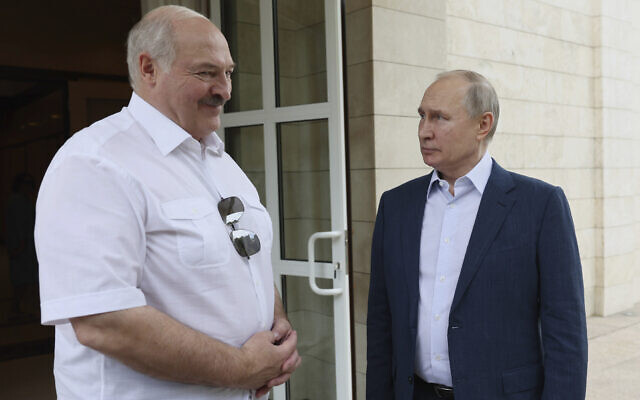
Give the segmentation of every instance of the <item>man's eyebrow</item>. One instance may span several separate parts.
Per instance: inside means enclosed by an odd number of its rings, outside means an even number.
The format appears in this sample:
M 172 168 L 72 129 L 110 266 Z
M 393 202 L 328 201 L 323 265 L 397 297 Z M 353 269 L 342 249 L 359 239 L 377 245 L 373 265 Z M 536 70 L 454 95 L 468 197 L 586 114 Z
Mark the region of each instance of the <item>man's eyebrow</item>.
M 441 111 L 437 109 L 426 108 L 428 109 L 426 110 L 421 107 L 418 108 L 418 112 L 419 114 L 436 113 L 441 113 Z
M 235 69 L 237 64 L 235 62 L 233 63 L 229 66 L 222 66 L 214 64 L 207 62 L 203 62 L 205 63 L 195 64 L 194 69 L 215 69 L 217 70 L 230 68 L 228 69 Z

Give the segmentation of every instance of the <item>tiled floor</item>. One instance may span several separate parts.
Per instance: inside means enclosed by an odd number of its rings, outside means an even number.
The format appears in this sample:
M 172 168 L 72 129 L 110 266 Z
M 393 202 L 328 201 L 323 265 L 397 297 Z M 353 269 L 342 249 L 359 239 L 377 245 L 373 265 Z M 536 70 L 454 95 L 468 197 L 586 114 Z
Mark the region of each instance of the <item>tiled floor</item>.
M 628 311 L 607 317 L 588 317 L 589 353 L 589 362 L 587 392 L 587 400 L 640 400 L 640 303 Z M 53 361 L 53 355 L 46 355 L 15 360 L 0 363 L 0 399 L 15 400 L 52 400 L 56 398 L 51 370 Z
M 640 302 L 635 307 L 625 312 L 607 317 L 588 317 L 589 355 L 587 390 L 587 400 L 640 400 Z

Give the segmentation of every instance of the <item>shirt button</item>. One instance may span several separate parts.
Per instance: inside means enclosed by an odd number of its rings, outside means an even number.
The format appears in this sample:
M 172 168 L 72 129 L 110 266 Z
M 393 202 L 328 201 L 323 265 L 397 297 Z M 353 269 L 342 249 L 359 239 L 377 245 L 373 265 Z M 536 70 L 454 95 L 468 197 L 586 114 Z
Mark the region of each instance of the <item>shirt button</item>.
M 411 384 L 413 384 L 413 377 L 411 376 L 408 377 L 408 382 Z
M 443 274 L 440 278 L 440 281 L 443 282 L 444 282 L 446 278 L 445 277 Z
M 435 358 L 438 362 L 439 361 L 441 360 L 441 356 L 440 355 L 436 355 Z
M 441 181 L 439 181 L 439 186 L 442 187 L 444 186 L 444 183 Z
M 434 318 L 435 318 L 436 321 L 440 319 L 440 315 L 439 314 L 435 314 Z
M 454 204 L 450 204 L 448 207 L 448 208 L 452 209 L 456 206 Z
M 449 242 L 449 238 L 445 238 L 444 241 L 444 242 L 448 244 Z

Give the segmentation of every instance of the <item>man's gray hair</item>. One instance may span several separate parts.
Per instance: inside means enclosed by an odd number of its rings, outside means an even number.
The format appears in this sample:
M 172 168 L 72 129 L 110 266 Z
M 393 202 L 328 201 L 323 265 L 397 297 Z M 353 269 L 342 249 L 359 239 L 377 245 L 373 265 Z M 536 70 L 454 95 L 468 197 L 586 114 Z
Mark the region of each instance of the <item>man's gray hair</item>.
M 437 75 L 436 81 L 452 77 L 459 77 L 470 83 L 470 85 L 465 96 L 464 102 L 466 110 L 470 117 L 474 118 L 479 116 L 486 112 L 491 112 L 493 115 L 493 124 L 488 134 L 488 139 L 492 138 L 496 130 L 500 113 L 498 97 L 495 90 L 489 81 L 482 75 L 476 72 L 467 70 L 455 70 L 443 72 Z
M 174 22 L 191 18 L 203 18 L 209 20 L 200 13 L 185 7 L 173 5 L 169 5 L 156 8 L 147 13 L 140 21 L 133 26 L 128 35 L 127 44 L 127 60 L 130 85 L 135 90 L 140 77 L 138 58 L 141 53 L 147 52 L 152 59 L 156 60 L 163 71 L 168 72 L 172 65 L 176 53 L 173 29 Z

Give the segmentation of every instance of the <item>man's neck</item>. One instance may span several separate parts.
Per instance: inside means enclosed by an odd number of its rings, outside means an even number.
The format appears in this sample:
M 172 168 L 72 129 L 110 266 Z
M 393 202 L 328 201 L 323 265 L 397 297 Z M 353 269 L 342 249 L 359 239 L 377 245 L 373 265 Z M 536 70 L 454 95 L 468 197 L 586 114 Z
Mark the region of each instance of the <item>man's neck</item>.
M 471 165 L 461 169 L 464 172 L 455 172 L 457 173 L 447 175 L 441 171 L 436 171 L 440 179 L 447 181 L 449 188 L 448 190 L 452 196 L 456 196 L 454 191 L 455 187 L 455 182 L 461 177 L 466 175 L 475 168 L 485 155 L 487 150 L 486 145 L 479 153 L 474 163 Z

